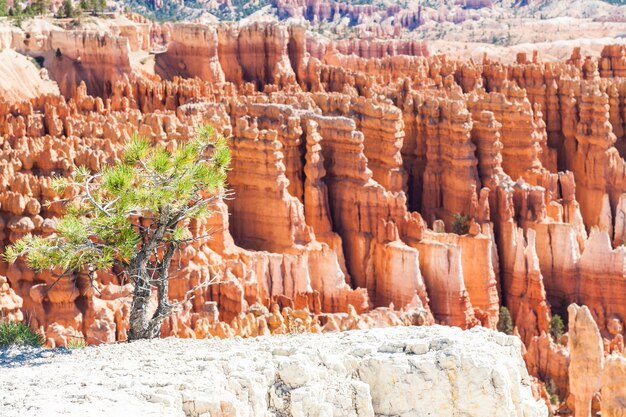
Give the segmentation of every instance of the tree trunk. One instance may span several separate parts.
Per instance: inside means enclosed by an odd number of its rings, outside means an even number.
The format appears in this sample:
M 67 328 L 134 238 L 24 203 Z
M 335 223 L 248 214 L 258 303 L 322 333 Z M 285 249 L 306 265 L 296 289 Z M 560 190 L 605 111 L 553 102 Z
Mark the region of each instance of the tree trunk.
M 131 308 L 129 324 L 128 341 L 156 338 L 160 336 L 160 328 L 167 314 L 163 314 L 162 299 L 161 294 L 159 294 L 158 306 L 153 316 L 149 316 L 149 307 L 152 296 L 150 278 L 146 269 L 145 274 L 140 275 L 136 275 L 135 286 Z M 165 302 L 167 302 L 167 294 L 165 294 Z
M 148 268 L 150 257 L 153 252 L 163 240 L 164 235 L 174 216 L 170 207 L 166 206 L 161 210 L 157 227 L 153 234 L 147 238 L 141 250 L 131 263 L 128 269 L 129 276 L 134 279 L 135 285 L 131 307 L 128 340 L 152 339 L 159 336 L 161 326 L 165 318 L 172 312 L 168 302 L 168 272 L 172 257 L 177 246 L 173 244 L 169 244 L 161 262 L 156 261 L 158 266 L 156 281 L 158 293 L 158 303 L 157 308 L 151 318 L 148 310 L 152 294 L 152 280 Z
M 147 331 L 149 322 L 148 315 L 148 309 L 151 297 L 151 290 L 147 268 L 147 260 L 144 261 L 140 259 L 136 260 L 137 266 L 134 265 L 129 268 L 129 275 L 133 278 L 135 283 L 129 321 L 128 341 L 152 338 Z
M 169 277 L 167 273 L 169 261 L 167 267 L 163 266 L 159 269 L 166 269 L 165 274 L 159 274 L 157 281 L 157 298 L 158 304 L 156 310 L 150 318 L 148 310 L 152 295 L 150 278 L 146 269 L 145 274 L 137 275 L 130 315 L 130 323 L 128 337 L 129 341 L 145 339 L 151 339 L 159 337 L 162 323 L 171 313 L 171 309 L 168 302 L 168 281 Z

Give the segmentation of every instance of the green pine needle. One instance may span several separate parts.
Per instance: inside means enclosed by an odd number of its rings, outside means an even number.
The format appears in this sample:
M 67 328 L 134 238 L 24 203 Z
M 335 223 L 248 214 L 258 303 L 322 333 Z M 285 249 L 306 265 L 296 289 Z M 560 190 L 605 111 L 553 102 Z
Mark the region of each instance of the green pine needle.
M 56 233 L 46 237 L 28 235 L 6 248 L 2 256 L 7 261 L 11 263 L 22 257 L 32 269 L 76 271 L 85 269 L 106 270 L 114 265 L 127 266 L 133 261 L 145 242 L 152 238 L 155 229 L 139 228 L 140 216 L 159 219 L 163 216 L 167 216 L 168 231 L 157 244 L 162 245 L 167 241 L 181 242 L 190 237 L 190 231 L 182 222 L 189 219 L 206 217 L 211 214 L 211 202 L 203 199 L 225 189 L 226 174 L 231 158 L 226 139 L 216 133 L 215 129 L 209 126 L 201 126 L 195 139 L 182 144 L 172 154 L 161 146 L 153 146 L 145 139 L 135 136 L 128 142 L 119 163 L 104 168 L 98 173 L 92 173 L 85 167 L 78 167 L 69 178 L 54 178 L 53 185 L 57 192 L 63 192 L 70 186 L 77 190 L 78 196 L 66 203 L 66 214 L 57 224 Z

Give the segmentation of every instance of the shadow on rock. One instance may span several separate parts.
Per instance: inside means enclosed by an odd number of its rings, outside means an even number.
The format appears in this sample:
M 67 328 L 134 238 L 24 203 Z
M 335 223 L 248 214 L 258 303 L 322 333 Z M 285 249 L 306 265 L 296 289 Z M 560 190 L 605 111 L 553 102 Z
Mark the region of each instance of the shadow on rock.
M 12 347 L 0 348 L 0 368 L 8 368 L 20 366 L 39 366 L 48 362 L 52 358 L 56 356 L 70 354 L 71 350 L 64 348 L 50 349 L 36 348 L 21 346 L 19 347 Z

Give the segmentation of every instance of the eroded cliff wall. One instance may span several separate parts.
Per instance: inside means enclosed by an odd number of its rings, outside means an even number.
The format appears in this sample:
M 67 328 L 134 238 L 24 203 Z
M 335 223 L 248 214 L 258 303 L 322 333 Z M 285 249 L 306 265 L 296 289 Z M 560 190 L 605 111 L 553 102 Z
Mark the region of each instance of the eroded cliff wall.
M 221 230 L 212 241 L 190 245 L 178 255 L 169 297 L 179 299 L 203 277 L 215 277 L 217 284 L 197 292 L 196 297 L 164 325 L 162 334 L 194 337 L 286 333 L 296 328 L 323 331 L 391 325 L 440 323 L 467 328 L 479 325 L 496 328 L 500 305 L 509 307 L 516 330 L 526 347 L 526 362 L 534 375 L 552 379 L 563 394 L 569 393 L 567 348 L 549 335 L 549 321 L 555 312 L 566 318 L 566 306 L 575 301 L 587 305 L 609 352 L 622 346 L 626 287 L 624 236 L 626 207 L 624 109 L 626 84 L 621 77 L 625 50 L 611 46 L 598 58 L 582 58 L 575 52 L 567 63 L 549 64 L 520 55 L 516 64 L 461 62 L 441 56 L 428 58 L 408 47 L 398 53 L 379 53 L 377 44 L 360 45 L 357 54 L 346 43 L 320 42 L 299 28 L 259 22 L 250 26 L 182 24 L 171 25 L 167 50 L 156 57 L 156 75 L 148 76 L 133 64 L 128 38 L 60 32 L 47 35 L 37 51 L 54 55 L 54 45 L 63 45 L 64 58 L 83 67 L 88 79 L 68 78 L 62 93 L 0 103 L 0 181 L 4 187 L 0 195 L 2 245 L 11 243 L 28 233 L 51 234 L 63 210 L 50 184 L 54 175 L 68 175 L 81 164 L 95 170 L 114 161 L 127 139 L 135 132 L 171 148 L 191 137 L 200 123 L 210 123 L 228 137 L 234 159 L 228 182 L 235 198 L 221 203 L 214 218 L 193 225 L 198 234 L 215 227 Z M 0 262 L 0 273 L 9 280 L 2 287 L 2 309 L 18 318 L 20 309 L 54 346 L 83 335 L 91 343 L 125 339 L 130 286 L 117 271 L 100 272 L 94 289 L 82 273 L 51 287 L 57 276 L 48 272 L 33 272 L 19 261 L 11 266 Z M 75 56 L 81 44 L 99 43 L 91 54 Z

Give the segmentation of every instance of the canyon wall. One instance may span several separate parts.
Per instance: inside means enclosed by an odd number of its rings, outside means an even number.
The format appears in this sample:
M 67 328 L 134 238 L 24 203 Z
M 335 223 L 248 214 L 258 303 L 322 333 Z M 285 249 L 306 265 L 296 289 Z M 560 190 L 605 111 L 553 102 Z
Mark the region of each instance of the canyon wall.
M 564 399 L 572 386 L 567 343 L 549 334 L 553 313 L 566 317 L 569 303 L 585 303 L 608 353 L 623 350 L 626 283 L 624 238 L 626 205 L 624 173 L 626 83 L 622 79 L 624 49 L 609 48 L 598 58 L 580 58 L 575 51 L 568 63 L 549 64 L 519 56 L 516 64 L 460 62 L 441 56 L 429 57 L 417 46 L 389 50 L 351 46 L 343 42 L 319 42 L 300 27 L 257 22 L 249 26 L 176 24 L 169 29 L 170 43 L 155 59 L 155 75 L 144 74 L 133 62 L 130 50 L 145 44 L 120 36 L 57 31 L 43 37 L 37 51 L 64 94 L 45 94 L 0 102 L 0 183 L 1 244 L 6 246 L 29 233 L 51 235 L 64 209 L 51 185 L 54 175 L 68 175 L 81 164 L 95 171 L 113 162 L 134 132 L 171 148 L 193 136 L 199 124 L 210 123 L 229 139 L 233 161 L 228 183 L 234 198 L 219 202 L 215 216 L 191 225 L 197 234 L 218 228 L 212 241 L 190 244 L 176 256 L 169 297 L 179 299 L 206 276 L 218 283 L 196 291 L 195 298 L 163 325 L 162 334 L 185 337 L 248 336 L 304 330 L 316 332 L 405 324 L 448 324 L 466 329 L 480 325 L 495 329 L 502 305 L 509 308 L 516 333 L 524 343 L 526 362 L 533 375 L 553 381 Z M 49 345 L 63 345 L 76 336 L 98 343 L 125 339 L 131 286 L 117 270 L 99 272 L 95 288 L 82 272 L 56 283 L 56 273 L 31 271 L 20 261 L 10 265 L 0 262 L 0 307 L 9 317 L 25 317 L 45 334 Z M 62 61 L 82 69 L 59 81 Z

